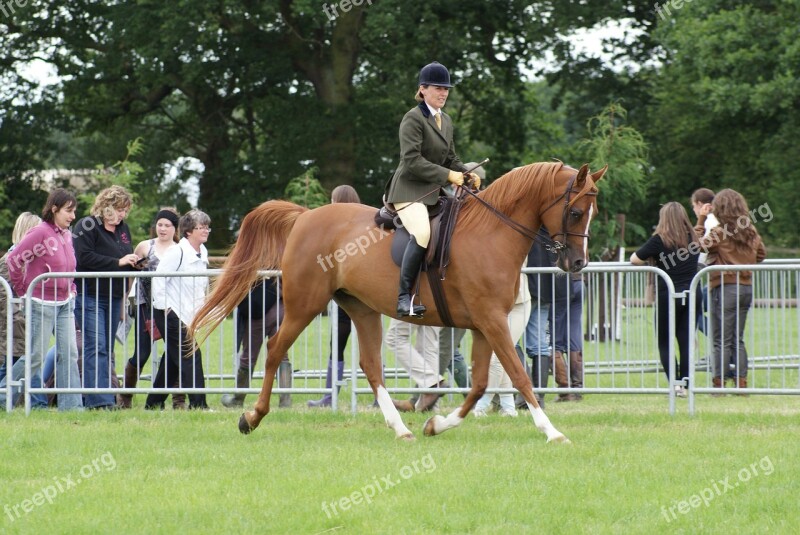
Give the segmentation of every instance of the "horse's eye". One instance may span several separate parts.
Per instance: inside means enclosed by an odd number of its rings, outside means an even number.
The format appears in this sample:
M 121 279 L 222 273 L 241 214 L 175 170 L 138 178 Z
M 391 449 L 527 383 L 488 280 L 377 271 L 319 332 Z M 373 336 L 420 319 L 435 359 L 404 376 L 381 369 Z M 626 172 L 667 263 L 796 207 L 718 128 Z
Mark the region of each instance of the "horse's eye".
M 570 211 L 570 215 L 572 219 L 576 220 L 580 220 L 582 216 L 582 212 L 578 210 L 573 209 L 571 210 Z

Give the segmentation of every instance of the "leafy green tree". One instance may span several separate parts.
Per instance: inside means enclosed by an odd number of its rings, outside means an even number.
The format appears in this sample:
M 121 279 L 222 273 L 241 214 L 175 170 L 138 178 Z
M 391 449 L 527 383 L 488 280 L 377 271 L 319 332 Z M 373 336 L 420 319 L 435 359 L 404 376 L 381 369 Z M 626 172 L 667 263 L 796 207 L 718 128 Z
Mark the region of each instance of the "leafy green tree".
M 8 88 L 0 88 L 0 95 L 5 95 L 6 99 L 0 98 L 0 250 L 5 251 L 11 244 L 11 234 L 18 215 L 25 211 L 40 214 L 48 193 L 35 188 L 29 178 L 30 172 L 44 165 L 44 156 L 47 152 L 47 134 L 53 123 L 54 113 L 52 107 L 42 103 L 25 105 L 21 98 L 28 86 L 18 85 L 15 92 Z
M 306 172 L 290 180 L 285 189 L 285 194 L 288 200 L 295 203 L 310 209 L 316 208 L 329 203 L 329 195 L 322 186 L 316 176 L 318 169 L 312 168 Z
M 148 207 L 142 207 L 142 200 L 140 195 L 136 193 L 139 188 L 143 168 L 135 159 L 144 153 L 145 147 L 141 139 L 137 138 L 126 144 L 126 157 L 109 166 L 100 163 L 95 166 L 96 172 L 89 177 L 86 191 L 78 194 L 79 209 L 84 216 L 89 215 L 98 192 L 112 185 L 118 185 L 127 189 L 133 198 L 132 209 L 126 218 L 126 222 L 131 230 L 134 243 L 143 240 L 147 235 L 151 220 L 156 212 Z
M 633 128 L 625 124 L 627 112 L 619 103 L 611 103 L 601 113 L 589 120 L 588 124 L 589 138 L 582 143 L 582 149 L 591 159 L 590 169 L 597 169 L 607 164 L 610 167 L 598 185 L 600 193 L 598 204 L 599 213 L 592 225 L 592 251 L 602 259 L 607 261 L 616 259 L 620 247 L 625 245 L 625 231 L 631 231 L 638 237 L 645 236 L 644 229 L 640 226 L 626 221 L 625 214 L 636 204 L 644 199 L 646 190 L 645 177 L 647 166 L 647 146 L 641 134 Z
M 671 18 L 659 24 L 656 36 L 665 51 L 664 63 L 655 80 L 649 134 L 653 148 L 654 180 L 651 190 L 653 201 L 685 200 L 696 187 L 708 187 L 716 190 L 729 187 L 741 191 L 753 208 L 766 204 L 775 217 L 769 222 L 757 221 L 759 232 L 772 244 L 798 247 L 800 239 L 795 227 L 800 215 L 800 168 L 796 165 L 797 141 L 800 135 L 800 86 L 797 82 L 797 67 L 800 63 L 800 49 L 797 45 L 797 29 L 800 25 L 800 3 L 793 1 L 725 2 L 721 0 L 705 0 L 684 5 L 681 10 L 673 10 Z
M 88 139 L 98 131 L 109 137 L 101 159 L 109 160 L 120 140 L 144 136 L 152 150 L 143 157 L 146 181 L 164 182 L 163 164 L 182 156 L 194 157 L 202 163 L 199 206 L 210 214 L 219 230 L 211 238 L 217 246 L 227 244 L 241 216 L 258 201 L 281 195 L 287 180 L 312 164 L 319 167 L 321 184 L 328 189 L 340 183 L 354 184 L 367 202 L 377 202 L 398 155 L 397 124 L 411 105 L 418 69 L 435 58 L 450 67 L 458 83 L 447 109 L 456 117 L 458 149 L 466 159 L 492 156 L 491 176 L 519 164 L 528 146 L 527 98 L 522 72 L 572 28 L 585 27 L 624 11 L 629 2 L 596 3 L 462 0 L 457 6 L 448 0 L 386 0 L 354 6 L 331 20 L 318 0 L 286 0 L 257 3 L 241 0 L 183 0 L 180 4 L 126 1 L 109 3 L 86 0 L 31 1 L 0 23 L 0 67 L 39 57 L 55 66 L 62 79 L 60 97 L 53 100 L 72 121 L 64 126 Z

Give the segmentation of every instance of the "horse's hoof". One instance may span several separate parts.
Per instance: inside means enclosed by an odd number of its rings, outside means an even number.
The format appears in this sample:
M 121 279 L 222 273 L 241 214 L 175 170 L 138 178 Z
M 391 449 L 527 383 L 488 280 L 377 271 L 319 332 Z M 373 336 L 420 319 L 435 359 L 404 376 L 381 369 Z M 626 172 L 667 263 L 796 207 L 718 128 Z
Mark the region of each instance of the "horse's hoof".
M 409 433 L 396 437 L 406 442 L 413 442 L 417 439 L 416 438 L 413 433 Z
M 547 443 L 555 442 L 556 443 L 567 444 L 571 444 L 571 442 L 564 434 L 560 434 L 555 436 L 548 439 Z
M 252 429 L 246 418 L 245 413 L 243 413 L 239 420 L 238 426 L 241 433 L 246 435 L 251 433 Z
M 439 415 L 435 415 L 435 416 L 428 418 L 424 424 L 423 428 L 423 432 L 424 436 L 433 437 L 431 436 L 436 436 L 436 433 L 434 421 Z

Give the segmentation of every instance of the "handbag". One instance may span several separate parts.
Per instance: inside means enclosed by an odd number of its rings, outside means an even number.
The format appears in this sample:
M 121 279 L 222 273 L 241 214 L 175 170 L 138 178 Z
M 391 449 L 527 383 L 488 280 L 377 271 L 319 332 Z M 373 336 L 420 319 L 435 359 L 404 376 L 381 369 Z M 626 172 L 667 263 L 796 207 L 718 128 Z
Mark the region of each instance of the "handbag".
M 153 319 L 145 319 L 145 330 L 149 333 L 151 341 L 161 340 L 163 337 L 156 324 Z

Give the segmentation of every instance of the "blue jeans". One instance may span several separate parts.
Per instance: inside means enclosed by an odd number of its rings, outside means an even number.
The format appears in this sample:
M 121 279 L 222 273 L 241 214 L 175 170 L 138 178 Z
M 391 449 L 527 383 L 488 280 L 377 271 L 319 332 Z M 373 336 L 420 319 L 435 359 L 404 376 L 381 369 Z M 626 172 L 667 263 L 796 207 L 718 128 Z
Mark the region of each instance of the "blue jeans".
M 550 305 L 541 303 L 537 301 L 532 301 L 531 306 L 531 311 L 525 331 L 525 339 L 526 353 L 529 358 L 537 356 L 551 356 L 550 339 L 548 332 L 548 321 Z
M 12 381 L 17 381 L 23 378 L 25 374 L 25 358 L 21 357 L 13 364 L 11 375 Z M 6 403 L 7 399 L 6 392 L 8 378 L 5 374 L 0 382 L 0 411 L 5 410 Z M 45 395 L 41 394 L 33 394 L 31 397 L 32 408 L 47 408 L 47 399 Z M 39 371 L 34 371 L 32 362 L 32 376 L 30 382 L 31 388 L 41 388 L 42 384 L 41 373 L 41 361 L 39 361 Z M 12 406 L 16 404 L 22 394 L 22 389 L 18 387 L 12 387 Z M 4 372 L 7 364 L 3 364 Z
M 73 309 L 74 301 L 58 304 L 31 300 L 31 320 L 28 333 L 30 340 L 31 377 L 29 383 L 32 388 L 42 388 L 42 364 L 52 335 L 55 330 L 56 342 L 56 386 L 61 387 L 80 387 L 80 378 L 77 365 L 77 350 Z M 62 394 L 58 396 L 58 410 L 68 410 L 82 407 L 82 396 L 78 394 Z M 16 380 L 24 375 L 25 359 L 19 359 L 12 369 L 12 378 Z M 45 394 L 35 394 L 32 401 L 33 407 L 47 407 L 47 399 Z M 21 393 L 15 388 L 13 404 Z M 0 397 L 0 404 L 5 403 L 5 396 L 3 393 Z
M 78 355 L 75 332 L 74 301 L 58 305 L 32 301 L 32 316 L 30 329 L 31 335 L 31 354 L 36 356 L 40 367 L 49 346 L 51 334 L 55 331 L 55 370 L 56 376 L 54 384 L 56 388 L 79 388 L 81 384 L 77 365 Z M 60 393 L 58 397 L 58 407 L 59 411 L 83 408 L 81 393 L 71 394 Z
M 51 346 L 45 356 L 44 362 L 43 364 L 42 379 L 45 385 L 50 380 L 55 370 L 56 360 L 56 346 Z
M 77 326 L 82 332 L 83 362 L 83 371 L 84 387 L 89 388 L 111 388 L 111 374 L 117 372 L 111 368 L 111 355 L 114 345 L 114 337 L 121 315 L 122 299 L 105 296 L 97 297 L 80 293 L 77 299 L 76 314 Z M 115 394 L 85 394 L 84 399 L 84 406 L 90 408 L 111 407 L 115 405 Z
M 571 287 L 570 296 L 566 299 L 556 301 L 552 307 L 551 322 L 555 350 L 563 353 L 576 352 L 582 352 L 583 348 L 582 318 L 583 302 L 583 280 L 570 280 Z
M 708 308 L 708 286 L 702 286 L 701 291 L 701 298 L 696 309 L 696 329 L 708 337 L 710 335 L 709 330 L 708 319 L 706 315 Z

